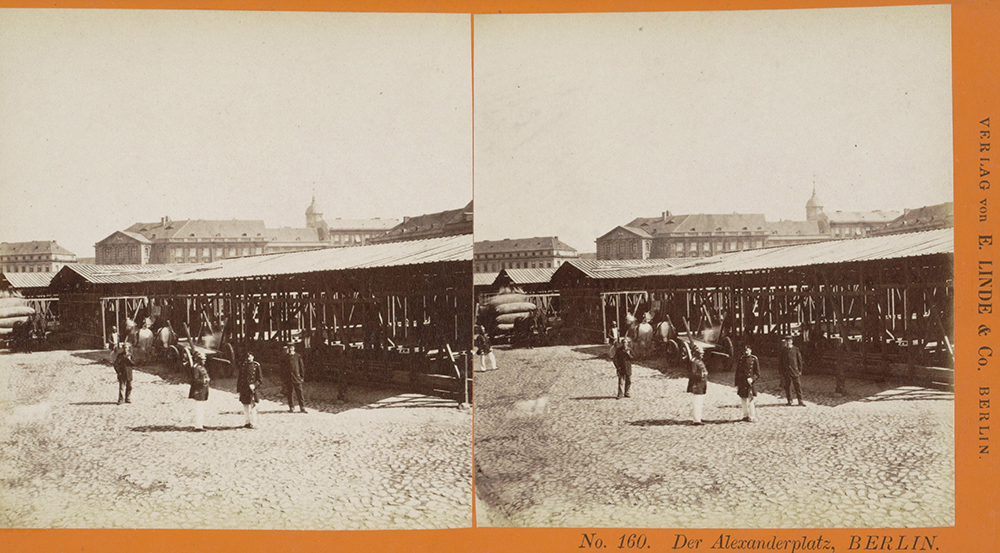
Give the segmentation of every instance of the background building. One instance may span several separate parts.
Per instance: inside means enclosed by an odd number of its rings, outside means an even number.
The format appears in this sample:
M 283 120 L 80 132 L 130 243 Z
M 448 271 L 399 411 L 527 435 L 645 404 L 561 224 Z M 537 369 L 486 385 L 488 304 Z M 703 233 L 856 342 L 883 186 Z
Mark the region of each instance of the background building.
M 535 237 L 533 238 L 507 239 L 496 241 L 482 241 L 474 243 L 474 273 L 496 273 L 505 269 L 557 269 L 565 260 L 579 258 L 579 254 L 576 249 L 562 242 L 556 237 Z
M 597 258 L 602 260 L 621 259 L 656 259 L 710 256 L 721 253 L 821 241 L 864 237 L 876 233 L 901 214 L 897 211 L 825 212 L 814 186 L 812 195 L 806 203 L 806 221 L 767 221 L 763 214 L 706 214 L 674 215 L 668 211 L 656 218 L 638 218 L 625 225 L 617 227 L 597 239 Z
M 60 246 L 54 241 L 7 242 L 0 243 L 0 272 L 15 273 L 57 273 L 66 263 L 76 263 L 77 259 L 75 254 Z
M 954 227 L 954 210 L 953 201 L 939 204 L 912 209 L 905 209 L 904 213 L 883 227 L 873 230 L 871 234 L 880 235 L 898 234 Z
M 806 205 L 807 221 L 814 221 L 819 224 L 822 232 L 828 233 L 835 239 L 844 239 L 864 237 L 869 235 L 873 230 L 881 228 L 902 214 L 897 211 L 885 211 L 881 210 L 867 211 L 837 211 L 826 213 L 814 187 L 812 195 Z
M 326 224 L 314 198 L 306 210 L 306 228 L 267 228 L 263 220 L 191 220 L 175 221 L 166 216 L 156 223 L 137 223 L 122 231 L 117 231 L 95 244 L 96 264 L 135 265 L 177 263 L 205 263 L 223 259 L 273 253 L 333 247 L 342 247 L 366 244 L 371 237 L 384 233 L 399 222 L 394 219 L 371 219 L 335 220 L 333 225 Z
M 403 221 L 393 227 L 383 234 L 371 237 L 370 243 L 379 243 L 396 242 L 468 234 L 473 234 L 473 202 L 470 201 L 465 207 L 457 209 L 421 215 L 413 217 L 404 217 Z
M 306 227 L 317 229 L 319 240 L 327 242 L 333 247 L 342 247 L 367 244 L 371 238 L 382 235 L 400 223 L 399 219 L 384 219 L 380 218 L 366 219 L 345 219 L 337 218 L 330 222 L 324 221 L 322 212 L 316 204 L 315 196 L 313 196 L 312 201 L 306 210 Z

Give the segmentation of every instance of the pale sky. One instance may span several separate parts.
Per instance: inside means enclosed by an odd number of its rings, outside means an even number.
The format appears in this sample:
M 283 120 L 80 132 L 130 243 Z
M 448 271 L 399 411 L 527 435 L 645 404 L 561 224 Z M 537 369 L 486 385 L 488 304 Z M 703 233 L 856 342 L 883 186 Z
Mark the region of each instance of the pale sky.
M 952 200 L 953 187 L 950 6 L 686 13 L 488 15 L 475 17 L 475 220 L 477 240 L 556 235 L 582 252 L 595 251 L 595 238 L 637 217 L 656 217 L 666 210 L 676 213 L 763 213 L 770 220 L 803 220 L 814 182 L 827 211 L 913 208 Z
M 325 218 L 400 217 L 463 207 L 472 197 L 472 146 L 471 35 L 469 15 L 69 10 L 5 10 L 0 10 L 0 241 L 55 240 L 81 257 L 93 257 L 94 243 L 135 222 L 158 221 L 164 214 L 174 219 L 262 219 L 270 227 L 301 226 L 314 189 Z

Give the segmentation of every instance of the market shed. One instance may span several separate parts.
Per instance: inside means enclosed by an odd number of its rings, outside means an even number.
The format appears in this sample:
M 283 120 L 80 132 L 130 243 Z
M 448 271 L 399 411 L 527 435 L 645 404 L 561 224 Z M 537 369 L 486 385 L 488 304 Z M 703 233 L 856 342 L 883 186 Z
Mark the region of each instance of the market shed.
M 35 313 L 39 315 L 47 327 L 54 327 L 59 315 L 58 298 L 51 295 L 49 285 L 55 273 L 42 273 L 0 273 L 0 296 L 9 295 L 23 298 L 25 305 L 34 309 Z
M 619 262 L 577 266 L 574 260 L 553 275 L 553 286 L 562 293 L 564 312 L 572 305 L 571 322 L 586 335 L 601 339 L 613 319 L 625 313 L 640 317 L 649 311 L 656 322 L 668 319 L 680 330 L 702 331 L 715 325 L 734 344 L 749 344 L 764 355 L 776 354 L 781 336 L 793 335 L 805 352 L 831 365 L 837 355 L 845 358 L 840 362 L 869 373 L 908 374 L 937 382 L 952 381 L 954 364 L 954 242 L 952 228 L 931 231 L 734 252 L 677 264 L 626 265 Z M 915 367 L 937 367 L 949 369 L 947 373 L 924 373 Z
M 154 331 L 168 326 L 180 341 L 218 351 L 220 357 L 231 362 L 250 350 L 265 364 L 279 364 L 283 345 L 296 342 L 317 371 L 315 378 L 348 372 L 356 379 L 395 378 L 420 389 L 445 387 L 458 394 L 463 378 L 465 354 L 472 346 L 472 235 L 448 237 L 345 248 L 334 248 L 229 259 L 206 264 L 175 266 L 102 266 L 103 270 L 60 272 L 53 284 L 64 296 L 97 308 L 89 310 L 81 325 L 92 333 L 106 337 L 111 333 L 106 308 L 113 301 L 116 322 L 123 314 L 139 324 L 148 317 Z
M 125 329 L 129 320 L 140 321 L 149 315 L 149 295 L 152 284 L 180 271 L 192 269 L 190 265 L 119 265 L 67 264 L 54 275 L 48 287 L 48 294 L 59 299 L 59 317 L 61 330 L 75 335 L 78 342 L 93 347 L 105 347 L 113 328 Z

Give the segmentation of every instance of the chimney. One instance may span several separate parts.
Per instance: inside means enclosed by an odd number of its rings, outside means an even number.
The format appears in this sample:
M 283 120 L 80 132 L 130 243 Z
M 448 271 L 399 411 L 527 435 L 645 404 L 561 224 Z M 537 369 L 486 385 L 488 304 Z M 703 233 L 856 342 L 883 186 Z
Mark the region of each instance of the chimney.
M 404 216 L 403 219 L 403 223 L 407 223 L 410 219 L 410 217 L 406 216 Z
M 664 211 L 663 214 L 663 222 L 666 223 L 669 219 L 671 216 L 671 212 L 669 211 Z
M 909 208 L 904 208 L 903 215 L 907 215 L 912 210 Z

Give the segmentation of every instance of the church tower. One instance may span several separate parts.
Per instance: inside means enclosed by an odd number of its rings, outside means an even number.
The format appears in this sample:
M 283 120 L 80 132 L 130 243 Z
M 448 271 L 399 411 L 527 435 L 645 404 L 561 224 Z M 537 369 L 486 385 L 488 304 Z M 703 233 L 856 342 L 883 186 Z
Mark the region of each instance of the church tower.
M 315 193 L 313 193 L 312 201 L 305 211 L 306 223 L 306 228 L 314 228 L 318 229 L 318 236 L 321 241 L 326 241 L 328 238 L 328 228 L 323 218 L 323 213 L 316 204 Z
M 817 195 L 815 185 L 814 183 L 812 194 L 806 204 L 806 221 L 818 221 L 824 219 L 823 206 Z
M 313 195 L 312 200 L 305 212 L 306 220 L 306 228 L 317 228 L 323 220 L 323 214 L 316 204 L 315 195 Z

